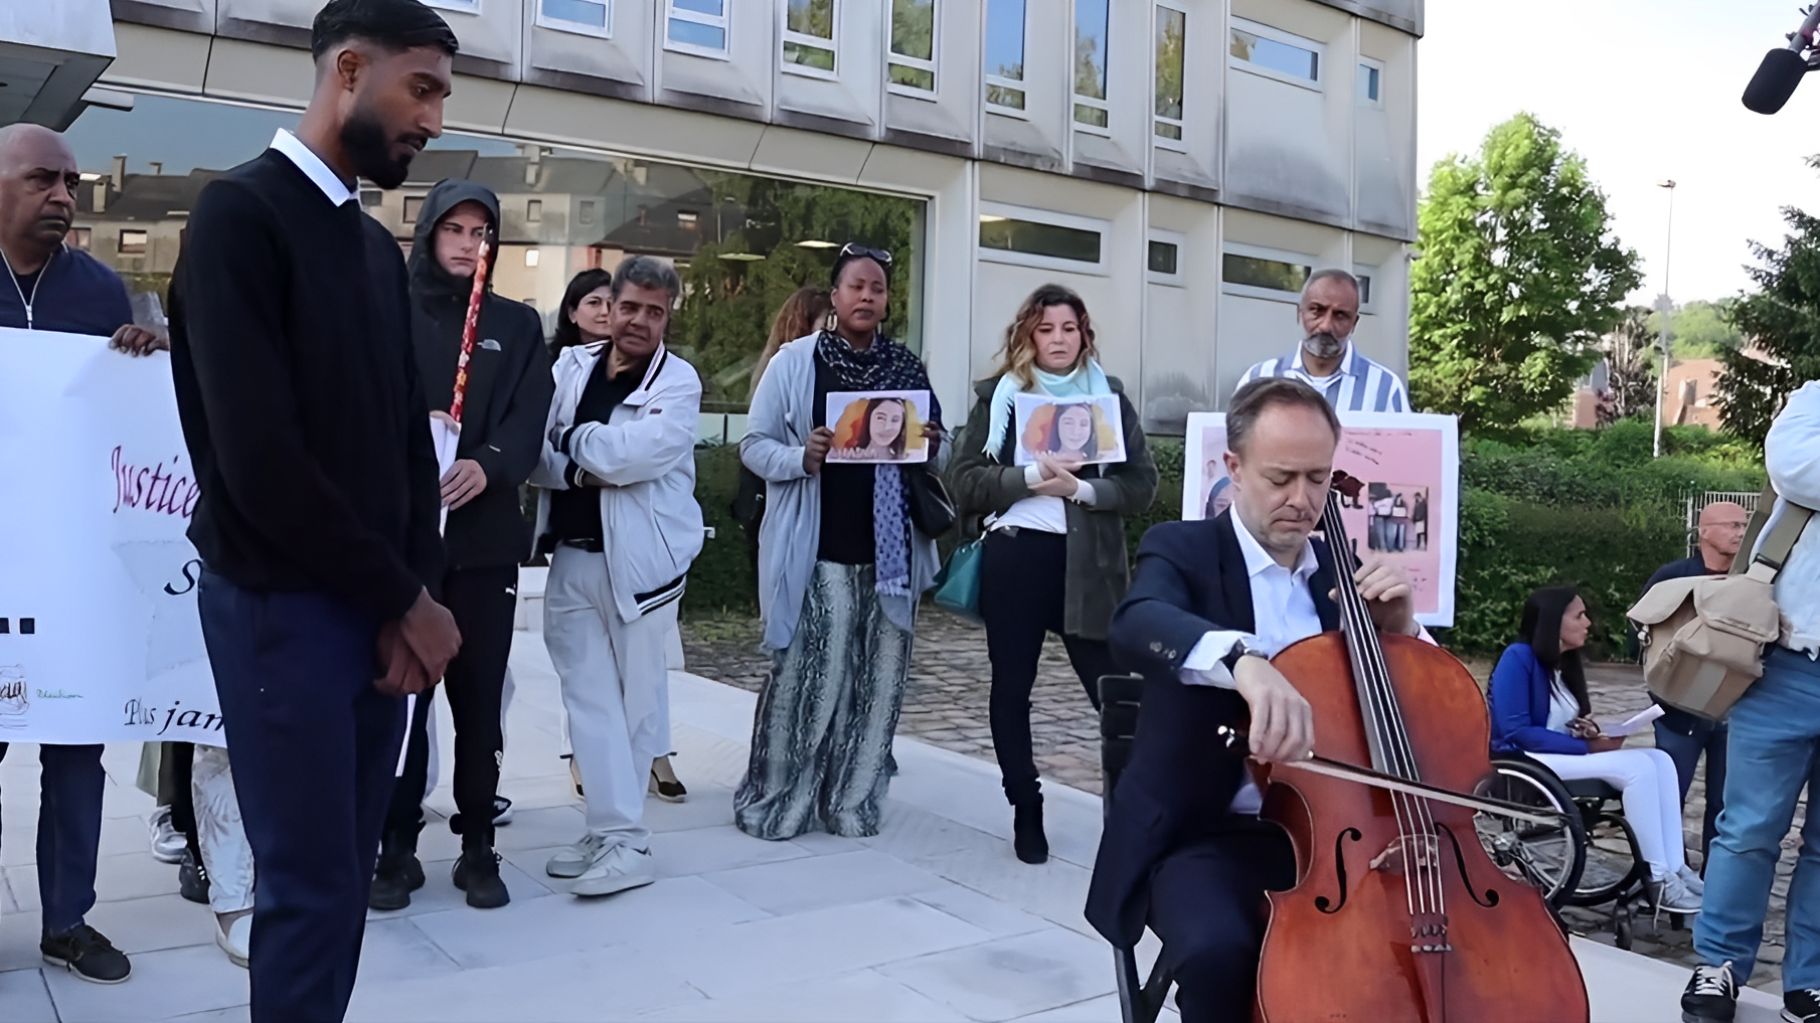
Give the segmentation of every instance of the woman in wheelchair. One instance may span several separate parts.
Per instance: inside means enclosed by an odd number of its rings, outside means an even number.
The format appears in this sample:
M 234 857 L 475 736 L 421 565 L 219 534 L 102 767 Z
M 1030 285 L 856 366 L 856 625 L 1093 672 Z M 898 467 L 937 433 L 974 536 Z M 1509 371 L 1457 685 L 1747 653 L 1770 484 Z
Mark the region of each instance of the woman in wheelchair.
M 1624 813 L 1651 873 L 1647 890 L 1652 906 L 1666 913 L 1696 913 L 1701 909 L 1702 882 L 1686 862 L 1677 772 L 1668 754 L 1656 749 L 1623 749 L 1624 739 L 1603 736 L 1592 717 L 1581 652 L 1591 628 L 1584 602 L 1572 588 L 1560 587 L 1536 590 L 1525 604 L 1518 641 L 1505 648 L 1493 672 L 1489 691 L 1494 754 L 1523 753 L 1565 781 L 1599 779 L 1620 789 Z

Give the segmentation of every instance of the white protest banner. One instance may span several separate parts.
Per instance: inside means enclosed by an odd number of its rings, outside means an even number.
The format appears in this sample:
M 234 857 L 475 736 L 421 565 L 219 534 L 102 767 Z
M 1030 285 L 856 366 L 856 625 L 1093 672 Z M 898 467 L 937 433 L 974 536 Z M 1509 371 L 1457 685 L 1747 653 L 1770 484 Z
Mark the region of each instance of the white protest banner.
M 201 564 L 184 534 L 200 497 L 175 408 L 168 354 L 135 359 L 108 349 L 104 338 L 0 328 L 0 472 L 8 497 L 0 503 L 0 734 L 0 741 L 74 744 L 122 741 L 172 741 L 224 746 L 225 738 L 195 603 Z

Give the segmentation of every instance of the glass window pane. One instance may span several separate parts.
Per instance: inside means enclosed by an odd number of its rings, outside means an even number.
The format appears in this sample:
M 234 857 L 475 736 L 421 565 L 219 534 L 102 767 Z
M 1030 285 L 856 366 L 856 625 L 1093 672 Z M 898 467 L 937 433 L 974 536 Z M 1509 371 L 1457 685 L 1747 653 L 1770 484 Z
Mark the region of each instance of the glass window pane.
M 1172 243 L 1153 240 L 1149 242 L 1148 268 L 1153 273 L 1173 275 L 1178 274 L 1179 247 Z
M 1369 275 L 1359 274 L 1356 277 L 1359 289 L 1361 306 L 1371 304 L 1372 279 Z
M 675 18 L 671 18 L 669 22 L 668 35 L 670 40 L 677 43 L 717 51 L 724 51 L 726 47 L 726 29 Z
M 1101 234 L 1097 231 L 1038 222 L 986 215 L 982 215 L 979 227 L 979 242 L 982 248 L 1097 264 L 1101 257 Z
M 832 41 L 834 37 L 834 0 L 788 0 L 786 28 L 790 31 Z
M 1018 81 L 1023 81 L 1025 38 L 1026 0 L 988 0 L 985 52 L 985 70 L 987 74 Z M 1021 101 L 1014 105 L 1021 109 L 1023 105 Z
M 784 59 L 790 63 L 831 72 L 835 69 L 835 51 L 825 48 L 808 46 L 786 41 L 783 48 Z
M 1183 130 L 1181 125 L 1177 124 L 1158 122 L 1155 126 L 1155 134 L 1159 137 L 1179 141 L 1183 140 Z
M 935 0 L 893 0 L 893 17 L 890 49 L 894 53 L 923 60 L 934 60 Z
M 1318 54 L 1310 50 L 1261 36 L 1237 27 L 1232 29 L 1230 56 L 1256 66 L 1310 81 L 1319 81 Z
M 1080 124 L 1106 128 L 1109 124 L 1108 111 L 1102 108 L 1076 103 L 1074 107 L 1074 121 Z
M 986 94 L 986 103 L 1020 110 L 1025 109 L 1026 98 L 1023 90 L 992 85 L 987 87 Z
M 890 80 L 895 84 L 930 92 L 935 91 L 935 74 L 927 70 L 894 63 L 890 67 Z
M 1185 13 L 1172 8 L 1158 7 L 1155 62 L 1156 115 L 1176 119 L 1183 118 L 1185 52 Z
M 672 5 L 675 9 L 715 16 L 720 16 L 724 14 L 724 6 L 725 0 L 672 0 Z
M 1380 69 L 1368 65 L 1360 64 L 1358 70 L 1358 78 L 1357 89 L 1359 97 L 1364 101 L 1377 102 L 1380 97 Z
M 607 7 L 605 3 L 594 0 L 540 0 L 542 12 L 546 17 L 604 29 L 607 24 Z
M 1107 97 L 1108 11 L 1108 0 L 1076 0 L 1074 94 L 1103 100 Z
M 1223 256 L 1223 274 L 1225 283 L 1249 286 L 1299 294 L 1311 271 L 1311 267 L 1275 260 L 1228 253 Z

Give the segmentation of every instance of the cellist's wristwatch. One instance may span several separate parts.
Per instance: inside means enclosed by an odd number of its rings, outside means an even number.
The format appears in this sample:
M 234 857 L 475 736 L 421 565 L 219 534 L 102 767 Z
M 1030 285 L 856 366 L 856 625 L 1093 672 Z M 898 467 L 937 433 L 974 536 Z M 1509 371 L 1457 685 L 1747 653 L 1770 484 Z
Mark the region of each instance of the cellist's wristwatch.
M 1256 657 L 1268 661 L 1269 656 L 1265 651 L 1249 645 L 1244 639 L 1238 639 L 1232 646 L 1222 660 L 1229 673 L 1236 677 L 1236 671 L 1240 660 L 1246 657 Z

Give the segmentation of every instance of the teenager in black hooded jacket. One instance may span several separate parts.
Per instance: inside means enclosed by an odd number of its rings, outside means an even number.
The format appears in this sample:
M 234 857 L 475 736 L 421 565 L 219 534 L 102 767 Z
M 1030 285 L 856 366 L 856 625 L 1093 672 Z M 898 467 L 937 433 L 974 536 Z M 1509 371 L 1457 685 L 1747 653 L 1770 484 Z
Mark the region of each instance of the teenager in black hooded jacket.
M 465 641 L 444 677 L 456 731 L 454 784 L 463 851 L 451 878 L 473 907 L 494 908 L 509 902 L 494 850 L 495 805 L 503 747 L 502 700 L 515 617 L 518 567 L 531 551 L 531 528 L 522 511 L 520 492 L 538 458 L 554 384 L 540 316 L 528 306 L 487 292 L 484 296 L 470 359 L 456 461 L 442 481 L 448 573 L 441 590 Z M 493 191 L 473 182 L 450 178 L 433 187 L 422 204 L 409 263 L 413 346 L 430 408 L 446 411 L 451 407 L 464 324 L 482 239 L 498 242 L 499 202 Z M 418 699 L 411 720 L 404 769 L 393 797 L 371 899 L 374 909 L 402 909 L 425 880 L 415 849 L 423 821 L 420 804 L 427 789 L 429 694 Z

